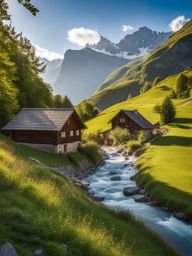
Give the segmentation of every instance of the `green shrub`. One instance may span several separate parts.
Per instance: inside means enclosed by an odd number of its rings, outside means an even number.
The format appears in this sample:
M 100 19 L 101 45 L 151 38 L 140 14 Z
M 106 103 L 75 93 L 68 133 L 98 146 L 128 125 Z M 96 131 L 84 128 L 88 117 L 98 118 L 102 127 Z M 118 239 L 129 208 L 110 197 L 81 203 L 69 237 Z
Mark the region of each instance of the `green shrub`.
M 90 133 L 84 136 L 84 140 L 89 143 L 90 142 L 92 143 L 101 145 L 103 141 L 103 139 L 100 131 L 98 131 L 94 133 Z
M 135 151 L 141 147 L 141 145 L 138 141 L 134 140 L 131 141 L 130 140 L 127 144 L 127 147 L 129 151 L 130 155 L 131 154 Z
M 163 102 L 161 108 L 161 122 L 164 123 L 168 123 L 172 122 L 176 114 L 176 111 L 174 106 L 170 98 L 171 97 L 166 97 Z
M 150 82 L 145 82 L 145 83 L 142 89 L 142 93 L 144 93 L 150 89 L 152 88 L 152 86 Z
M 170 95 L 171 100 L 172 99 L 176 99 L 177 97 L 177 95 L 174 89 L 172 89 Z
M 188 98 L 190 95 L 190 89 L 188 83 L 189 83 L 188 81 L 188 77 L 186 75 L 182 74 L 178 77 L 178 78 L 176 86 L 176 93 L 178 98 Z
M 100 151 L 99 153 L 99 149 L 97 145 L 93 144 L 88 144 L 84 146 L 79 149 L 80 152 L 86 155 L 87 155 L 87 156 L 93 163 L 98 164 L 101 160 L 102 157 Z
M 159 113 L 157 114 L 161 113 L 161 106 L 157 104 L 157 106 L 156 104 L 153 108 L 154 113 Z
M 145 137 L 142 131 L 139 133 L 138 140 L 138 141 L 142 146 L 144 144 L 146 140 L 145 141 Z
M 110 132 L 110 136 L 109 134 L 110 139 L 114 140 L 113 141 L 113 143 L 115 146 L 118 145 L 126 143 L 130 138 L 130 134 L 128 130 L 127 129 L 123 129 L 118 127 L 116 128 Z
M 153 87 L 154 86 L 161 81 L 160 77 L 158 76 L 154 79 L 153 83 Z

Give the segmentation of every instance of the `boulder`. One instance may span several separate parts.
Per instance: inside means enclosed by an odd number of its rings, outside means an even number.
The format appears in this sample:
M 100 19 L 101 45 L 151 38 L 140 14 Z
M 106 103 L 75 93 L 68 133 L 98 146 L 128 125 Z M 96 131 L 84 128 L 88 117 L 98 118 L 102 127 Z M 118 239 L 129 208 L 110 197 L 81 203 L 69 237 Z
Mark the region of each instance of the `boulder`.
M 42 255 L 43 253 L 43 249 L 41 248 L 39 248 L 35 250 L 34 254 L 37 255 Z
M 82 189 L 87 190 L 88 190 L 89 184 L 90 183 L 85 182 L 81 182 L 81 185 L 80 185 Z
M 129 195 L 134 195 L 138 193 L 140 189 L 138 189 L 140 188 L 136 186 L 134 187 L 125 187 L 123 191 L 124 195 L 131 196 Z
M 128 167 L 129 165 L 130 164 L 126 163 L 125 162 L 124 167 Z
M 17 256 L 17 254 L 12 244 L 10 243 L 6 243 L 1 247 L 0 252 L 0 256 Z
M 173 215 L 176 217 L 176 218 L 181 220 L 185 218 L 185 214 L 182 212 L 178 212 Z
M 143 195 L 145 194 L 145 190 L 144 189 L 140 189 L 138 193 L 138 194 Z
M 103 196 L 94 196 L 93 199 L 94 200 L 98 202 L 104 201 L 105 197 Z
M 111 175 L 117 175 L 119 173 L 116 171 L 112 171 L 108 174 Z
M 121 177 L 119 176 L 115 176 L 111 177 L 111 180 L 114 181 L 120 181 L 121 179 Z
M 131 175 L 130 180 L 136 180 L 137 174 L 136 174 L 132 176 Z
M 136 202 L 146 202 L 148 200 L 146 196 L 144 195 L 134 195 L 133 198 Z

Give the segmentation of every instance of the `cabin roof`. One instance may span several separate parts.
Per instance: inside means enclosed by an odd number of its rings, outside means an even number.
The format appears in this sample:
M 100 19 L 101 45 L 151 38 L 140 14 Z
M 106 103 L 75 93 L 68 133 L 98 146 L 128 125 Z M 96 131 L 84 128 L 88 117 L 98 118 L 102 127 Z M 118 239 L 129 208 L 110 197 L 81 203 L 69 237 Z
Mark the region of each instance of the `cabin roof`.
M 74 113 L 76 114 L 78 121 L 82 128 L 86 128 L 86 127 L 83 122 L 82 122 L 73 108 L 23 108 L 15 117 L 12 121 L 10 121 L 7 125 L 3 127 L 3 130 L 27 130 L 56 131 L 60 131 L 63 127 L 71 115 Z
M 153 129 L 156 127 L 153 125 L 146 119 L 136 110 L 121 110 L 117 115 L 112 118 L 109 122 L 111 122 L 121 111 L 130 118 L 142 128 L 145 129 Z

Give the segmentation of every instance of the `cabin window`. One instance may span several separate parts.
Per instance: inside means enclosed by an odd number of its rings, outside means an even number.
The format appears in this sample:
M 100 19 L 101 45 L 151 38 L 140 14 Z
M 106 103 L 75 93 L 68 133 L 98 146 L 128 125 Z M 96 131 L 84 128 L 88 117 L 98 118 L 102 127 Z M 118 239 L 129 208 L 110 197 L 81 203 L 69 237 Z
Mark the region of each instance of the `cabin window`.
M 61 138 L 65 138 L 66 136 L 66 132 L 61 132 Z
M 122 123 L 125 123 L 125 118 L 123 118 L 122 121 Z
M 122 123 L 122 118 L 120 118 L 120 123 Z
M 80 135 L 80 131 L 78 130 L 76 130 L 76 136 L 79 136 Z
M 67 122 L 68 126 L 70 123 L 69 119 Z
M 70 130 L 70 135 L 71 137 L 74 136 L 74 131 L 72 130 Z

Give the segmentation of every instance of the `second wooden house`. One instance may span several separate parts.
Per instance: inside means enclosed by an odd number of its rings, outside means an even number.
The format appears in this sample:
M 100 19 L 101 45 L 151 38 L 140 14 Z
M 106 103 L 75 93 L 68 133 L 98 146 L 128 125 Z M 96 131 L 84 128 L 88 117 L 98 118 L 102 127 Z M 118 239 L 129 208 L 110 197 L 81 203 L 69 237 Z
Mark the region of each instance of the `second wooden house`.
M 112 145 L 113 141 L 110 139 L 109 135 L 111 130 L 116 129 L 114 128 L 119 127 L 123 129 L 127 129 L 130 133 L 131 134 L 137 134 L 141 131 L 142 131 L 146 140 L 150 139 L 152 137 L 152 133 L 155 127 L 154 125 L 153 125 L 146 119 L 136 110 L 121 110 L 108 122 L 111 123 L 111 128 L 103 132 L 102 132 L 105 146 L 106 145 Z

